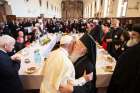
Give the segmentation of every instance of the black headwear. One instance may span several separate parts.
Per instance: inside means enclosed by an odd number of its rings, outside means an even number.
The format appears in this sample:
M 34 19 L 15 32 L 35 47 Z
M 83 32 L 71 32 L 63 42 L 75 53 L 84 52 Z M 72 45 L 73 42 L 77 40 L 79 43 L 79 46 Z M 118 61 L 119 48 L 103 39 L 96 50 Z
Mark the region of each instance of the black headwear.
M 80 39 L 81 42 L 86 46 L 88 53 L 88 55 L 89 57 L 92 62 L 96 62 L 96 44 L 94 39 L 89 33 L 85 33 Z
M 140 23 L 136 23 L 138 24 L 134 24 L 132 28 L 132 31 L 135 31 L 139 33 L 140 35 Z

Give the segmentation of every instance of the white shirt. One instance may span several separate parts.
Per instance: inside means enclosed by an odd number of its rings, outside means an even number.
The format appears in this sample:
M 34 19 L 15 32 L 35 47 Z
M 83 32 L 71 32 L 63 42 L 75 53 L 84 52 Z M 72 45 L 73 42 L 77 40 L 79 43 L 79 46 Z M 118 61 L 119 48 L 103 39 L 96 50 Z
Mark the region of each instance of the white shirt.
M 0 48 L 0 50 L 6 53 L 7 53 L 4 49 Z

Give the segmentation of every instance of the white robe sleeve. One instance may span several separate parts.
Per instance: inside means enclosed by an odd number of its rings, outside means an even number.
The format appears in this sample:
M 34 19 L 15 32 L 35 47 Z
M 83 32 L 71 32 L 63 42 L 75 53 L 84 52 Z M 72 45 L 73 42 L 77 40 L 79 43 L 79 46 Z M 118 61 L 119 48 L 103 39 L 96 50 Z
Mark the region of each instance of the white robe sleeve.
M 81 86 L 85 84 L 87 82 L 84 77 L 80 77 L 80 78 L 75 80 L 74 82 L 74 86 Z
M 59 55 L 57 56 L 52 56 L 49 58 L 48 59 L 45 65 L 43 73 L 44 78 L 42 84 L 43 85 L 41 89 L 45 91 L 49 91 L 50 92 L 45 92 L 46 93 L 54 93 L 54 91 L 58 91 L 59 89 L 59 88 L 61 81 L 65 75 L 65 65 L 61 56 Z M 43 92 L 41 92 L 41 93 L 45 93 Z

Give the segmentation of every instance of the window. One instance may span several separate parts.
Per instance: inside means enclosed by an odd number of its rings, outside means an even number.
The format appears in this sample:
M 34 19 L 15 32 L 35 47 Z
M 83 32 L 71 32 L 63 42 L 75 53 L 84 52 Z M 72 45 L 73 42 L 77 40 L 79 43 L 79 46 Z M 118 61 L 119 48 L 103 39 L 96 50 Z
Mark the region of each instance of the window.
M 103 0 L 101 0 L 101 7 L 103 4 Z
M 47 10 L 48 8 L 48 2 L 47 0 L 46 4 Z
M 40 6 L 42 6 L 42 1 L 40 0 L 39 1 Z
M 26 0 L 27 3 L 29 0 Z
M 55 7 L 55 13 L 57 10 L 56 5 Z
M 51 9 L 53 12 L 53 5 L 51 5 Z
M 26 3 L 30 1 L 28 0 L 24 0 Z

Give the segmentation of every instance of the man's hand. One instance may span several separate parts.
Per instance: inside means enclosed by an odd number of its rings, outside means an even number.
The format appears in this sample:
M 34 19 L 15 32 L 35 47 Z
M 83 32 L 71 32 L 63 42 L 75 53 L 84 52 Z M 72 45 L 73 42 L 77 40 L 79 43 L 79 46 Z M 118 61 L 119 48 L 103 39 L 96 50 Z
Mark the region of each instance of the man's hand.
M 119 45 L 115 45 L 115 49 L 117 50 L 122 46 Z
M 107 44 L 108 43 L 112 42 L 112 39 L 106 39 Z
M 12 56 L 11 55 L 11 59 L 14 61 L 21 61 L 21 59 L 22 55 L 18 54 L 16 54 Z
M 93 72 L 90 73 L 83 76 L 84 77 L 86 81 L 91 81 L 93 78 Z
M 73 91 L 73 86 L 72 82 L 68 81 L 67 84 L 61 84 L 59 88 L 60 93 L 72 93 Z

